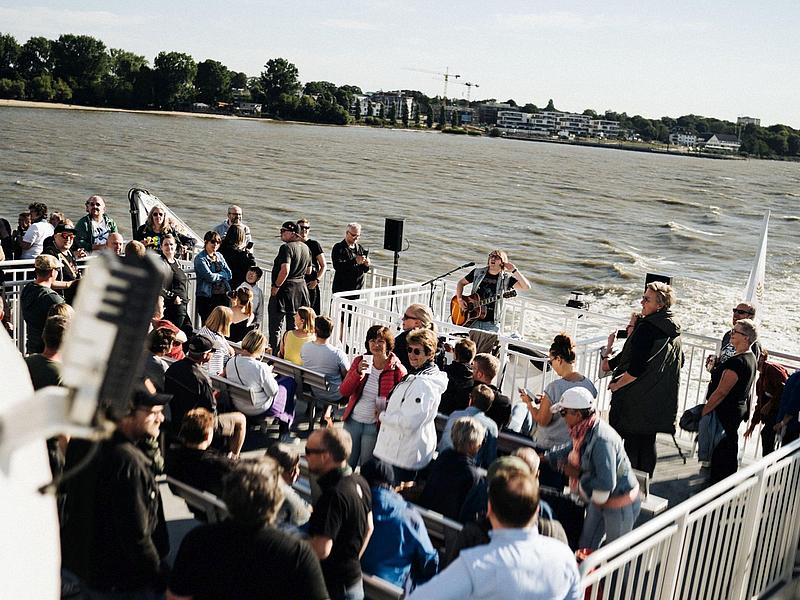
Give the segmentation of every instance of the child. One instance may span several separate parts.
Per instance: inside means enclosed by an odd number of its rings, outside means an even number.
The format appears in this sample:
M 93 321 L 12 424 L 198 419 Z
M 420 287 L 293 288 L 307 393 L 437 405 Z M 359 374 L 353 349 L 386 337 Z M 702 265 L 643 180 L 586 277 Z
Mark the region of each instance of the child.
M 263 275 L 263 270 L 257 266 L 253 266 L 246 273 L 245 281 L 238 288 L 245 287 L 251 289 L 253 293 L 252 306 L 253 319 L 252 323 L 260 329 L 262 329 L 264 304 L 263 292 L 257 284 Z

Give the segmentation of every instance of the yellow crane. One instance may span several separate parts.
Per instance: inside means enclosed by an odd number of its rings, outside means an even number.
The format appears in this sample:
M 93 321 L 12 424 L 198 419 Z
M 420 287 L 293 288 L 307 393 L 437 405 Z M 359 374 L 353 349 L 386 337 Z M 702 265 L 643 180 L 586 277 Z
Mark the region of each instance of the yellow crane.
M 406 68 L 403 70 L 425 73 L 438 76 L 443 77 L 444 82 L 443 91 L 443 98 L 446 102 L 447 96 L 447 91 L 448 83 L 450 78 L 457 79 L 462 76 L 459 74 L 451 74 L 448 67 L 447 66 L 444 73 L 436 71 L 422 69 L 410 68 Z

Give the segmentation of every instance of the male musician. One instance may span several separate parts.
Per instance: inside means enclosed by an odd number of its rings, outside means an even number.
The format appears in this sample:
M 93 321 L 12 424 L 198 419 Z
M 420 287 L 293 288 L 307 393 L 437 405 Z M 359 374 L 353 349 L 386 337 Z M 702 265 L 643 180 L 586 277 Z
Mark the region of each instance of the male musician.
M 501 250 L 492 250 L 489 255 L 487 267 L 475 268 L 458 282 L 456 288 L 456 295 L 463 312 L 468 310 L 469 304 L 463 294 L 464 288 L 468 283 L 472 283 L 472 295 L 477 294 L 481 300 L 487 301 L 485 315 L 473 322 L 469 327 L 495 333 L 499 332 L 499 325 L 502 319 L 504 302 L 502 295 L 512 288 L 521 291 L 530 290 L 530 284 L 526 278 L 508 259 L 506 252 Z

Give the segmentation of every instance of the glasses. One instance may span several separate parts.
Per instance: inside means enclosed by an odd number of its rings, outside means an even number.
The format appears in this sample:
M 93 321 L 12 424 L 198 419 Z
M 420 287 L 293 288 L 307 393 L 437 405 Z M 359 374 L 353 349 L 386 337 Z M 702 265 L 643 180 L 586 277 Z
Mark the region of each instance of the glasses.
M 239 212 L 229 212 L 228 215 L 231 216 L 242 216 L 243 213 Z
M 349 231 L 346 231 L 347 235 L 352 237 L 354 238 L 358 238 L 360 237 L 360 233 L 353 233 Z
M 403 320 L 415 320 L 418 318 L 407 314 L 406 314 L 403 315 Z
M 747 335 L 746 333 L 741 331 L 734 328 L 732 331 L 732 335 L 735 334 L 737 334 L 745 336 Z
M 732 310 L 733 314 L 744 315 L 753 315 L 754 313 L 753 311 L 735 308 Z
M 654 299 L 650 299 L 646 296 L 642 296 L 641 301 L 644 303 L 652 303 L 656 301 Z
M 60 237 L 65 240 L 70 240 L 74 239 L 75 236 L 72 234 L 59 233 Z
M 424 349 L 415 347 L 408 347 L 407 352 L 408 354 L 419 355 L 424 355 L 426 354 Z
M 206 243 L 210 243 L 216 245 L 220 245 L 221 243 L 221 241 L 217 239 L 210 239 L 212 240 L 207 240 Z
M 322 454 L 327 452 L 327 450 L 322 448 L 311 448 L 307 446 L 305 450 L 305 454 L 307 455 Z
M 489 258 L 491 260 L 503 260 L 501 259 L 503 258 L 498 255 L 492 254 L 494 255 L 490 255 Z

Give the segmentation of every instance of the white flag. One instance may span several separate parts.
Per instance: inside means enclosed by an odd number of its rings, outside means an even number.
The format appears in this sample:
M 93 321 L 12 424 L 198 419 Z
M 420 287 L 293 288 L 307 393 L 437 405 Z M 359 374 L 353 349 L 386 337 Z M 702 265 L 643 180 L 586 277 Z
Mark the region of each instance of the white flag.
M 761 237 L 754 263 L 751 269 L 747 285 L 743 297 L 744 301 L 752 304 L 759 310 L 764 297 L 765 283 L 765 268 L 767 249 L 767 235 L 770 213 L 769 209 L 764 216 Z

